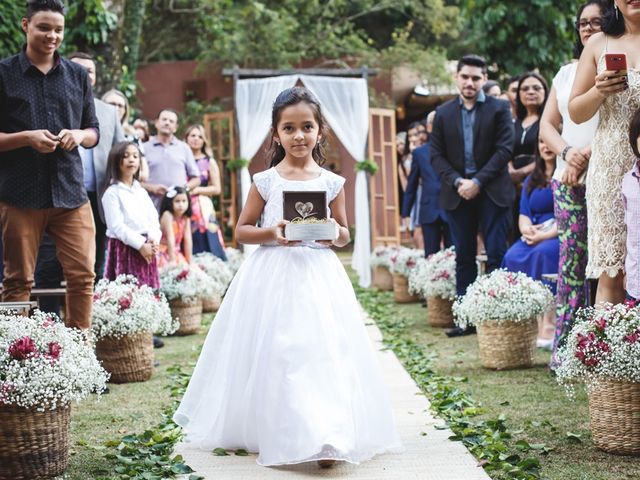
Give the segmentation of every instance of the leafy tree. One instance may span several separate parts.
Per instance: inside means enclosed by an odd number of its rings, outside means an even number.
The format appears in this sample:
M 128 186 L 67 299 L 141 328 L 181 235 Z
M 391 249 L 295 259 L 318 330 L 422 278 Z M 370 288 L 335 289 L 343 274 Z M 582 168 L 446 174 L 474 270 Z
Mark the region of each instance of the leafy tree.
M 3 21 L 0 21 L 0 58 L 5 58 L 17 53 L 24 42 L 24 35 L 20 27 L 21 21 L 25 11 L 24 3 L 17 0 L 3 0 L 0 4 L 0 17 Z
M 497 69 L 496 76 L 502 77 L 538 68 L 546 78 L 551 78 L 562 64 L 566 63 L 570 58 L 573 44 L 573 18 L 579 2 L 575 0 L 511 0 L 507 2 L 497 2 L 493 0 L 462 0 L 462 13 L 466 20 L 465 37 L 461 43 L 462 47 L 485 56 L 489 62 L 495 62 Z

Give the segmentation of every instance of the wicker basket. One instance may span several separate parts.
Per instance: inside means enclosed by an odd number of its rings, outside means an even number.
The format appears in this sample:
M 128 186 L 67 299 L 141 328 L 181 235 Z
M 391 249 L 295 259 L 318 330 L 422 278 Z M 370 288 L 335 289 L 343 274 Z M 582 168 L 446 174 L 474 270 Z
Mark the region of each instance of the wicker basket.
M 407 278 L 402 275 L 393 273 L 393 284 L 394 298 L 397 303 L 410 303 L 419 301 L 418 296 L 409 294 L 408 289 L 408 282 Z
M 445 328 L 451 328 L 455 326 L 453 318 L 452 307 L 453 301 L 436 296 L 427 296 L 428 319 L 428 324 L 434 327 Z
M 590 420 L 593 443 L 597 448 L 610 453 L 626 455 L 640 455 L 640 383 L 605 378 L 599 381 L 597 385 L 589 389 L 589 406 Z
M 387 267 L 381 266 L 376 266 L 373 271 L 373 286 L 383 291 L 393 291 L 393 278 Z
M 208 313 L 215 312 L 219 309 L 221 302 L 220 297 L 214 296 L 208 296 L 202 298 L 202 309 L 203 313 Z
M 537 320 L 534 318 L 525 322 L 516 322 L 506 321 L 502 322 L 490 321 L 481 322 L 477 326 L 477 334 L 479 345 L 479 352 L 481 364 L 487 368 L 499 370 L 520 368 L 532 366 L 536 345 L 536 341 L 538 329 Z
M 198 299 L 192 303 L 188 303 L 184 302 L 180 299 L 175 299 L 170 301 L 171 315 L 179 321 L 180 325 L 178 329 L 174 334 L 180 336 L 189 335 L 198 333 L 201 325 L 203 308 L 202 299 Z
M 29 480 L 54 477 L 63 474 L 67 467 L 69 456 L 69 439 L 70 407 L 68 406 L 42 412 L 10 405 L 0 404 L 0 480 Z
M 102 338 L 96 342 L 96 357 L 102 362 L 103 366 L 110 374 L 110 382 L 116 384 L 146 381 L 151 377 L 153 370 L 154 357 L 152 332 L 143 332 L 138 334 L 125 336 L 121 338 L 109 337 Z

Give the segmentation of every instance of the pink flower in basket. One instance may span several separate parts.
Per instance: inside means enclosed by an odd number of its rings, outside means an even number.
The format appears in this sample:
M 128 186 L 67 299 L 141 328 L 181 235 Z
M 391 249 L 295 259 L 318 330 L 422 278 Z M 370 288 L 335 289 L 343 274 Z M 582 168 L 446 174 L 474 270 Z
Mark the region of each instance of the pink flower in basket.
M 55 319 L 51 316 L 50 315 L 46 317 L 42 324 L 43 327 L 50 327 L 54 325 L 55 325 L 56 322 Z
M 131 305 L 132 301 L 131 297 L 127 296 L 120 298 L 118 303 L 119 311 L 123 311 L 128 309 Z
M 416 263 L 415 259 L 411 258 L 409 258 L 408 260 L 407 258 L 406 265 L 407 267 L 411 268 L 415 267 Z
M 0 384 L 0 403 L 4 403 L 4 399 L 8 398 L 11 393 L 15 390 L 15 385 L 9 382 L 4 382 Z
M 183 280 L 187 278 L 189 274 L 189 270 L 187 269 L 183 269 L 176 277 L 177 280 L 179 281 Z
M 49 359 L 53 362 L 58 361 L 61 350 L 61 347 L 59 343 L 55 342 L 50 342 L 48 345 L 48 351 L 45 355 L 45 357 Z
M 17 339 L 10 345 L 8 350 L 9 354 L 13 359 L 18 360 L 24 360 L 34 356 L 37 356 L 38 352 L 36 348 L 35 342 L 30 337 L 26 336 Z

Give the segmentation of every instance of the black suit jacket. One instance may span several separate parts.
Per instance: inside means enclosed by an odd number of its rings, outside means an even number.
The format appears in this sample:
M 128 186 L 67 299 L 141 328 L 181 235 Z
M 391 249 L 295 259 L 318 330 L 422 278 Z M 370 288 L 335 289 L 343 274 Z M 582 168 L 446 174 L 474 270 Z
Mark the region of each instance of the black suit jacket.
M 481 182 L 483 190 L 496 205 L 504 207 L 511 207 L 515 199 L 515 191 L 508 173 L 508 163 L 511 158 L 514 141 L 514 128 L 509 105 L 506 101 L 487 96 L 484 102 L 477 102 L 474 129 L 474 148 L 473 152 L 477 170 L 475 177 Z M 430 139 L 432 164 L 441 181 L 440 204 L 445 210 L 453 210 L 460 204 L 461 198 L 453 184 L 457 177 L 465 178 L 464 144 L 459 96 L 437 108 L 433 129 Z

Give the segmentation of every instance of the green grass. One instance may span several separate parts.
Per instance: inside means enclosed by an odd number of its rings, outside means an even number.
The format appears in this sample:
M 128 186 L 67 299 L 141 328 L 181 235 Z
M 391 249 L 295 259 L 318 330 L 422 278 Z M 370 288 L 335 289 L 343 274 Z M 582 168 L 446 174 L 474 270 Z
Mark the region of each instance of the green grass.
M 479 363 L 477 340 L 475 335 L 450 339 L 444 334 L 444 330 L 427 326 L 427 309 L 417 304 L 399 304 L 394 307 L 394 315 L 407 321 L 409 325 L 406 334 L 416 342 L 424 346 L 427 353 L 434 353 L 433 367 L 439 375 L 466 376 L 469 380 L 459 387 L 482 404 L 486 411 L 484 418 L 505 414 L 510 429 L 522 432 L 517 435 L 531 443 L 543 443 L 554 449 L 550 454 L 540 457 L 542 468 L 542 478 L 554 480 L 609 480 L 640 479 L 640 458 L 609 455 L 596 449 L 591 442 L 589 427 L 587 398 L 583 390 L 579 389 L 575 401 L 570 400 L 547 367 L 549 353 L 538 349 L 534 368 L 508 371 L 495 371 L 484 369 Z M 580 435 L 581 441 L 570 440 L 567 436 L 568 432 Z M 383 297 L 388 301 L 393 301 L 390 293 Z
M 153 377 L 147 382 L 117 385 L 109 384 L 110 393 L 101 397 L 93 395 L 83 402 L 72 407 L 71 432 L 71 453 L 69 465 L 64 480 L 85 480 L 114 478 L 113 470 L 114 464 L 103 456 L 110 450 L 103 446 L 105 442 L 117 440 L 128 434 L 141 433 L 158 425 L 161 420 L 161 413 L 171 403 L 170 392 L 166 387 L 170 382 L 170 375 L 166 368 L 176 365 L 186 366 L 196 360 L 213 315 L 205 315 L 204 322 L 205 326 L 198 335 L 164 338 L 165 344 L 164 348 L 154 350 L 156 359 L 160 362 L 160 366 L 154 369 Z

